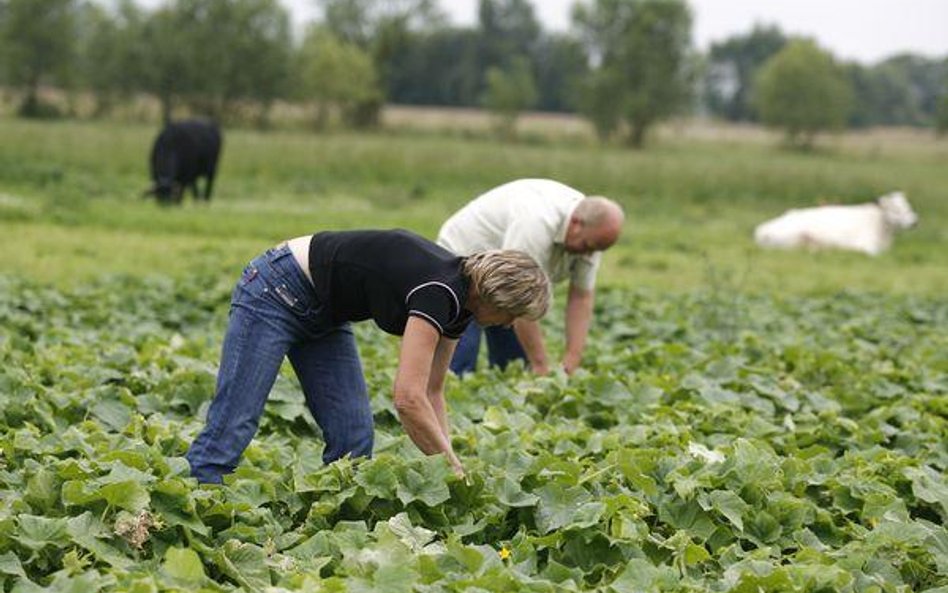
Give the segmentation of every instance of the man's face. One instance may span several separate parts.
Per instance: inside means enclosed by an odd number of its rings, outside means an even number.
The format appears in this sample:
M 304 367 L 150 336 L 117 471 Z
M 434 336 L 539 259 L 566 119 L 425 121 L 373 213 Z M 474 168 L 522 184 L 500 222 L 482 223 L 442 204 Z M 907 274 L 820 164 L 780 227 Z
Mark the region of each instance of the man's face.
M 567 229 L 564 245 L 567 252 L 577 254 L 589 254 L 596 251 L 602 251 L 612 246 L 618 238 L 619 230 L 615 225 L 605 222 L 597 226 L 584 225 L 579 219 L 572 218 Z

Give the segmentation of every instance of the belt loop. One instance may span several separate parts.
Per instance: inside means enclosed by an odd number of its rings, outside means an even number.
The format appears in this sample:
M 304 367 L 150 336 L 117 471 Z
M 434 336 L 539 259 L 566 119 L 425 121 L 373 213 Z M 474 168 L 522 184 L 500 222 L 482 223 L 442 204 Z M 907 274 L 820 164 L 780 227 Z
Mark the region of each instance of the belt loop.
M 286 254 L 290 252 L 287 242 L 282 242 L 282 243 L 275 245 L 267 250 L 267 257 L 268 261 L 274 261 L 285 256 Z
M 281 268 L 278 261 L 285 256 L 285 253 L 281 253 L 279 246 L 275 246 L 267 250 L 265 260 L 270 271 L 274 279 L 285 277 L 285 273 Z

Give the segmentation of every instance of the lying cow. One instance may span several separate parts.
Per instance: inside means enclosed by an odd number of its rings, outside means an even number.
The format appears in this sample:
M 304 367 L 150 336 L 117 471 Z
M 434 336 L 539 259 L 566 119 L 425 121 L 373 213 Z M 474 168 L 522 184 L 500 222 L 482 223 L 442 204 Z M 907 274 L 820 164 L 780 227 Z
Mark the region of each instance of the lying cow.
M 790 210 L 778 217 L 765 222 L 756 227 L 754 237 L 757 244 L 764 247 L 789 249 L 798 247 L 831 248 L 860 251 L 870 255 L 876 255 L 889 248 L 895 230 L 914 227 L 919 219 L 902 192 L 893 192 L 879 198 L 873 202 L 855 205 L 836 205 Z
M 202 198 L 206 201 L 210 199 L 221 147 L 221 134 L 216 124 L 201 120 L 184 120 L 167 124 L 155 140 L 152 150 L 150 162 L 153 186 L 145 192 L 146 196 L 153 195 L 162 203 L 180 203 L 184 189 L 189 187 L 195 199 Z M 203 196 L 198 193 L 197 179 L 205 177 Z

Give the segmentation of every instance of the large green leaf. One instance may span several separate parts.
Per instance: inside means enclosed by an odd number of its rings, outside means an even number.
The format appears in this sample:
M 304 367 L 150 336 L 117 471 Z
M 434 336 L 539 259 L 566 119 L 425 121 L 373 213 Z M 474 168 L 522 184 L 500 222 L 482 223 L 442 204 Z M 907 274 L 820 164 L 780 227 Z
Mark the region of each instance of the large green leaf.
M 355 482 L 363 487 L 367 494 L 382 498 L 390 498 L 398 486 L 398 477 L 391 467 L 393 459 L 384 457 L 380 457 L 369 461 L 361 465 L 354 477 Z
M 46 468 L 41 468 L 38 472 L 31 477 L 27 484 L 24 498 L 39 511 L 46 512 L 52 511 L 59 499 L 62 482 L 54 472 Z
M 419 526 L 413 526 L 407 514 L 405 513 L 400 513 L 387 521 L 387 526 L 396 537 L 413 552 L 419 552 L 436 537 L 436 532 L 424 528 Z
M 537 495 L 529 493 L 523 491 L 521 485 L 509 477 L 506 476 L 501 479 L 494 482 L 493 487 L 497 499 L 500 503 L 510 507 L 527 507 L 534 506 L 540 500 Z
M 948 484 L 945 480 L 943 472 L 938 472 L 929 467 L 909 467 L 904 470 L 905 476 L 911 481 L 914 494 L 921 500 L 940 505 L 945 516 L 948 517 Z
M 736 494 L 730 491 L 722 490 L 715 490 L 699 498 L 703 509 L 707 510 L 712 509 L 720 513 L 725 517 L 741 531 L 744 529 L 743 520 L 744 514 L 748 512 L 751 507 Z
M 7 552 L 0 555 L 0 573 L 10 575 L 17 576 L 23 578 L 27 578 L 19 558 L 12 552 Z
M 431 507 L 438 505 L 451 498 L 447 483 L 449 479 L 453 479 L 453 473 L 443 456 L 438 455 L 426 458 L 412 465 L 406 466 L 398 473 L 398 484 L 396 490 L 397 497 L 404 504 L 408 504 L 414 501 L 419 500 Z
M 163 573 L 176 582 L 186 586 L 198 585 L 204 582 L 207 577 L 199 555 L 193 550 L 189 548 L 178 548 L 172 547 L 167 549 L 161 569 Z
M 118 482 L 105 484 L 99 488 L 98 493 L 109 505 L 132 512 L 137 512 L 145 509 L 149 506 L 150 500 L 150 495 L 148 490 L 145 486 L 138 482 L 132 481 Z
M 254 591 L 261 590 L 271 585 L 270 573 L 266 560 L 266 554 L 263 549 L 256 545 L 231 539 L 224 543 L 214 554 L 215 563 L 222 572 L 242 586 Z M 195 572 L 192 559 L 192 573 Z
M 543 533 L 548 533 L 554 530 L 570 526 L 586 526 L 594 524 L 598 520 L 605 508 L 602 503 L 590 502 L 590 494 L 581 487 L 564 487 L 559 484 L 551 482 L 536 490 L 535 495 L 540 499 L 535 512 L 538 529 Z
M 26 514 L 22 514 L 17 517 L 18 531 L 14 537 L 21 544 L 33 550 L 39 550 L 47 546 L 58 547 L 62 548 L 70 544 L 70 539 L 67 528 L 69 521 L 65 518 L 51 518 Z
M 655 593 L 673 589 L 678 581 L 678 576 L 672 568 L 661 566 L 656 566 L 643 559 L 633 557 L 627 564 L 615 580 L 609 585 L 609 589 L 615 593 Z
M 89 551 L 98 559 L 120 569 L 128 569 L 134 565 L 134 561 L 109 542 L 114 539 L 114 535 L 108 527 L 89 512 L 85 512 L 81 515 L 68 519 L 66 529 L 72 541 Z

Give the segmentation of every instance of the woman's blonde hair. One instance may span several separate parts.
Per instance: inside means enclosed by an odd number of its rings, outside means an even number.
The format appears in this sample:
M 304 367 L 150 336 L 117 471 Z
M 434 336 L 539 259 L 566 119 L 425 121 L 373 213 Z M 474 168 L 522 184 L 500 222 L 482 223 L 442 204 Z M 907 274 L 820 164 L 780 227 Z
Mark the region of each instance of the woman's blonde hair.
M 487 304 L 503 312 L 534 321 L 544 316 L 548 308 L 550 299 L 550 286 L 548 278 L 537 262 L 526 253 L 514 250 L 490 250 L 472 254 L 463 260 L 463 272 L 469 279 L 481 300 Z

